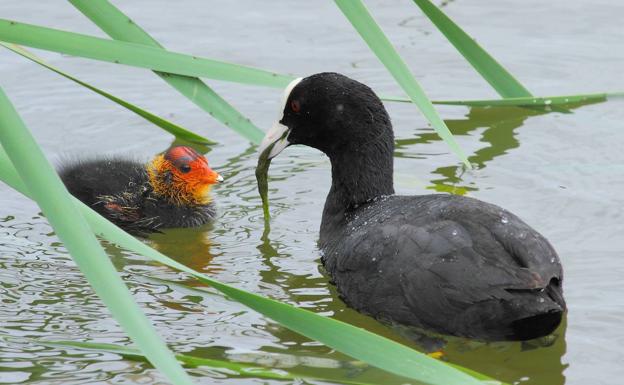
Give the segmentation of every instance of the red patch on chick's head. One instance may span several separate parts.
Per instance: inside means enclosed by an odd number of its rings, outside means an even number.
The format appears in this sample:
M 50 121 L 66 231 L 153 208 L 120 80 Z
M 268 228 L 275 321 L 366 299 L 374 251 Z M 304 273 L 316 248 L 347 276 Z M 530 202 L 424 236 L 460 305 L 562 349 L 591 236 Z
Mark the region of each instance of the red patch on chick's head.
M 169 148 L 163 155 L 157 156 L 151 163 L 151 167 L 147 167 L 150 177 L 150 181 L 156 193 L 168 196 L 172 200 L 178 203 L 207 204 L 210 200 L 208 194 L 212 185 L 223 180 L 220 175 L 209 167 L 207 159 L 190 147 L 182 146 Z
M 192 183 L 203 183 L 211 185 L 219 182 L 223 180 L 221 176 L 209 167 L 207 159 L 202 155 L 198 153 L 192 148 L 184 146 L 176 146 L 168 150 L 164 155 L 164 159 L 171 164 L 170 171 L 183 180 Z

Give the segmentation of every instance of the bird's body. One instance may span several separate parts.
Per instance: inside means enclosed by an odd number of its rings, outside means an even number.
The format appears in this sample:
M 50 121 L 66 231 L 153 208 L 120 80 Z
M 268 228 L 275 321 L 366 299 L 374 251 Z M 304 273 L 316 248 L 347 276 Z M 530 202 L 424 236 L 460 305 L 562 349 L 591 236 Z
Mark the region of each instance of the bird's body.
M 322 231 L 321 248 L 324 252 L 322 261 L 345 301 L 351 306 L 377 318 L 445 333 L 490 340 L 524 339 L 547 334 L 557 326 L 563 309 L 560 284 L 561 268 L 555 251 L 543 237 L 511 213 L 499 207 L 471 198 L 437 194 L 418 196 L 381 196 L 346 213 L 344 221 Z
M 332 185 L 325 203 L 320 231 L 319 245 L 323 253 L 322 262 L 346 303 L 360 311 L 391 322 L 434 330 L 438 332 L 486 340 L 525 340 L 549 334 L 558 326 L 565 308 L 562 292 L 562 271 L 558 256 L 547 240 L 513 214 L 497 206 L 471 198 L 449 195 L 396 196 L 393 187 L 393 159 L 394 139 L 389 118 L 380 101 L 367 86 L 338 74 L 324 73 L 308 77 L 289 87 L 282 119 L 267 136 L 265 145 L 273 143 L 271 157 L 290 144 L 305 144 L 320 150 L 329 156 L 332 167 Z
M 162 164 L 166 156 L 173 151 L 179 151 L 181 156 L 203 157 L 188 147 L 174 147 L 164 155 L 160 155 L 147 164 L 127 159 L 115 158 L 95 158 L 64 163 L 59 169 L 59 175 L 70 193 L 87 205 L 120 227 L 132 233 L 147 233 L 173 227 L 195 227 L 210 222 L 216 214 L 215 206 L 208 195 L 209 187 L 219 176 L 202 163 L 198 165 L 202 173 L 210 174 L 212 179 L 207 183 L 202 182 L 199 187 L 193 189 L 205 189 L 197 192 L 198 196 L 193 198 L 192 193 L 186 194 L 180 189 L 188 184 L 175 171 L 171 161 L 166 167 Z M 164 183 L 170 185 L 170 192 L 161 188 Z M 179 181 L 177 186 L 173 180 Z

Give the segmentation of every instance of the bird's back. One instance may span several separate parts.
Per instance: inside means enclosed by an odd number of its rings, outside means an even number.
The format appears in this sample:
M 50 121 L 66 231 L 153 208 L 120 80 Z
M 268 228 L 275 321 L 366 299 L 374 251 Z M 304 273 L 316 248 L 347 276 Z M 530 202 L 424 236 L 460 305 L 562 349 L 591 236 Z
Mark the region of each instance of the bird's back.
M 148 176 L 144 165 L 135 161 L 124 159 L 97 158 L 82 160 L 76 160 L 62 164 L 58 170 L 61 179 L 70 193 L 84 203 L 117 225 L 132 233 L 140 234 L 153 231 L 157 228 L 152 217 L 146 217 L 142 203 L 144 192 L 148 190 Z
M 58 171 L 61 179 L 70 193 L 88 205 L 92 205 L 98 201 L 101 196 L 113 196 L 129 190 L 133 190 L 148 182 L 148 177 L 144 165 L 134 160 L 102 158 L 98 159 L 78 160 L 65 163 L 60 166 Z
M 405 324 L 429 328 L 445 333 L 485 339 L 524 339 L 532 334 L 547 334 L 552 326 L 557 324 L 565 305 L 561 292 L 561 265 L 555 252 L 546 239 L 514 215 L 500 207 L 471 198 L 436 194 L 421 196 L 389 196 L 363 205 L 350 214 L 341 234 L 335 233 L 335 242 L 325 241 L 323 261 L 343 297 L 351 306 L 378 317 Z M 524 318 L 557 313 L 531 330 L 517 330 L 528 326 L 513 323 Z

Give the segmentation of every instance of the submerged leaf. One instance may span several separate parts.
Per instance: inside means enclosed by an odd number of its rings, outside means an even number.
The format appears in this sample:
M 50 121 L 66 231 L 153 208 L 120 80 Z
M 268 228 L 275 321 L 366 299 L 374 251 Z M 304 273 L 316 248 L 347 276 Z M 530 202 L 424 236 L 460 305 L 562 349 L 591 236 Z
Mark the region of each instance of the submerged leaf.
M 236 362 L 205 358 L 178 353 L 174 356 L 179 362 L 191 367 L 207 367 L 218 371 L 222 371 L 229 375 L 234 374 L 245 377 L 249 377 L 288 380 L 305 379 L 317 381 L 324 381 L 342 384 L 357 385 L 368 385 L 366 383 L 330 378 L 321 376 L 301 375 L 284 370 L 252 365 Z M 11 341 L 12 340 L 19 342 L 27 341 L 31 343 L 58 348 L 71 348 L 113 353 L 128 357 L 140 359 L 146 359 L 145 354 L 139 350 L 128 346 L 106 343 L 100 343 L 76 341 L 58 341 L 35 339 L 31 338 L 6 336 L 0 334 L 0 338 Z

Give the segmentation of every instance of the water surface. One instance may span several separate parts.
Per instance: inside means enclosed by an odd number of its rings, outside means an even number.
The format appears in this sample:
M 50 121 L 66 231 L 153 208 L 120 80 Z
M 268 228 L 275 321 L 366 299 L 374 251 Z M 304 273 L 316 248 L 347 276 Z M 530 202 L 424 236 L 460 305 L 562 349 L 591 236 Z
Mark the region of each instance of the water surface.
M 41 56 L 70 73 L 219 142 L 208 154 L 210 162 L 227 180 L 214 191 L 222 214 L 214 225 L 192 230 L 173 230 L 150 237 L 149 244 L 189 266 L 226 283 L 343 320 L 422 350 L 442 347 L 446 359 L 512 383 L 538 385 L 615 384 L 624 377 L 624 266 L 621 262 L 624 246 L 624 208 L 623 101 L 617 100 L 570 109 L 570 113 L 511 108 L 438 107 L 477 169 L 468 173 L 433 132 L 413 105 L 387 104 L 396 132 L 396 187 L 400 194 L 424 194 L 433 190 L 462 193 L 506 207 L 544 234 L 558 250 L 565 270 L 564 287 L 569 309 L 566 321 L 550 338 L 522 343 L 483 343 L 451 337 L 444 346 L 437 340 L 387 326 L 346 308 L 320 269 L 317 242 L 322 207 L 330 182 L 328 158 L 308 148 L 289 148 L 273 162 L 270 172 L 272 230 L 267 241 L 262 241 L 262 213 L 253 173 L 257 157 L 256 148 L 219 124 L 148 71 L 38 51 Z M 218 2 L 186 1 L 182 3 L 138 0 L 114 2 L 169 49 L 300 75 L 324 71 L 339 71 L 366 83 L 381 93 L 401 95 L 401 91 L 331 2 L 257 1 Z M 622 30 L 623 5 L 610 1 L 444 1 L 444 9 L 537 96 L 624 90 Z M 391 384 L 407 382 L 366 366 L 296 334 L 208 289 L 205 296 L 152 278 L 196 284 L 187 277 L 131 253 L 111 250 L 112 258 L 137 300 L 173 350 L 209 358 L 229 359 L 354 380 Z M 131 343 L 94 294 L 35 205 L 2 184 L 0 202 L 0 333 L 19 337 L 83 340 L 124 344 Z M 51 160 L 96 153 L 117 154 L 146 160 L 172 143 L 169 135 L 104 99 L 8 51 L 0 51 L 0 83 Z M 432 99 L 480 99 L 497 97 L 487 84 L 471 69 L 410 1 L 370 1 L 366 2 Z M 46 347 L 22 340 L 0 341 L 0 383 L 65 384 L 136 384 L 165 382 L 162 376 L 145 362 L 126 360 L 115 354 Z M 100 36 L 105 36 L 66 1 L 4 3 L 2 17 Z M 268 127 L 277 114 L 280 90 L 209 81 L 214 88 L 261 127 Z M 277 384 L 285 382 L 241 378 L 201 368 L 191 370 L 200 384 Z

